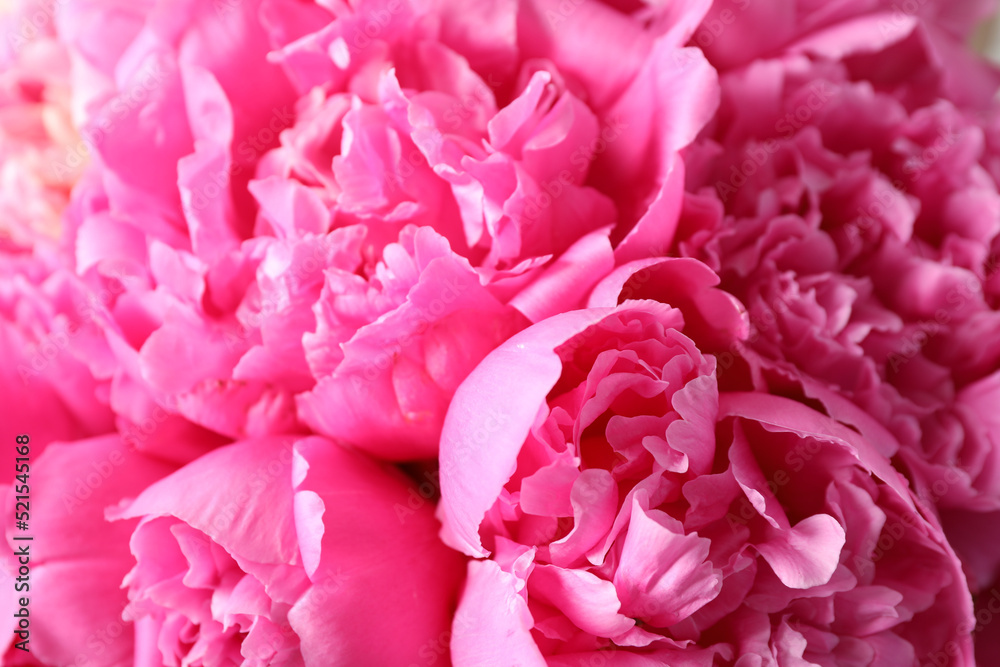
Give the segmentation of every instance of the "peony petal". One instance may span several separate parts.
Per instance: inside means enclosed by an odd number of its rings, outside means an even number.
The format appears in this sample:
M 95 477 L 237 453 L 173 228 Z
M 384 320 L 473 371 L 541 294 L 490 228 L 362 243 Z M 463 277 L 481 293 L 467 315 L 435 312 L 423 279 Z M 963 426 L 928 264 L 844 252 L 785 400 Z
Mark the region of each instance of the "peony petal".
M 430 504 L 413 504 L 410 499 L 415 492 L 408 479 L 396 471 L 320 438 L 309 438 L 295 443 L 297 498 L 307 498 L 314 514 L 322 503 L 323 536 L 318 565 L 312 575 L 314 584 L 289 612 L 289 622 L 300 639 L 304 661 L 308 667 L 359 665 L 371 660 L 379 664 L 406 664 L 429 652 L 429 664 L 447 664 L 446 635 L 464 570 L 464 558 L 446 548 L 437 538 L 438 527 Z M 315 522 L 315 517 L 303 515 L 296 528 L 307 532 Z M 395 629 L 391 643 L 383 640 L 387 613 Z M 300 541 L 312 543 L 316 536 L 303 531 Z M 317 556 L 310 547 L 310 558 Z
M 516 591 L 515 576 L 503 571 L 493 561 L 471 561 L 468 566 L 468 575 L 463 595 L 452 624 L 451 637 L 451 660 L 454 667 L 507 667 L 512 664 L 528 667 L 545 667 L 546 662 L 535 643 L 530 632 L 534 622 L 524 600 Z
M 664 513 L 656 510 L 645 510 L 634 500 L 631 516 L 614 582 L 622 602 L 622 612 L 627 615 L 641 618 L 656 627 L 668 627 L 686 618 L 716 597 L 722 586 L 722 576 L 707 559 L 711 542 L 694 534 L 685 535 L 681 525 Z M 650 558 L 649 554 L 657 554 L 657 558 Z
M 614 584 L 583 570 L 561 568 L 551 565 L 536 565 L 528 580 L 528 589 L 530 597 L 560 610 L 578 627 L 584 631 L 600 637 L 616 637 L 634 627 L 636 621 L 618 612 L 621 607 Z
M 840 559 L 840 555 L 846 539 L 845 531 L 838 521 L 829 515 L 819 514 L 804 519 L 791 528 L 780 531 L 766 542 L 755 545 L 757 549 L 772 568 L 783 584 L 793 589 L 806 589 L 823 585 L 831 579 Z
M 291 481 L 292 445 L 291 440 L 274 438 L 240 443 L 216 449 L 148 488 L 126 507 L 114 512 L 113 517 L 119 519 L 147 516 L 173 516 L 204 533 L 234 556 L 261 564 L 294 563 L 298 558 L 298 544 L 295 531 Z M 218 470 L 227 470 L 225 493 L 220 493 Z M 259 530 L 259 525 L 271 526 L 265 533 Z M 270 490 L 265 496 L 258 491 L 265 488 Z
M 442 498 L 438 512 L 443 525 L 442 538 L 450 546 L 472 556 L 487 556 L 478 535 L 479 524 L 513 472 L 521 446 L 545 405 L 545 397 L 560 377 L 562 364 L 554 349 L 565 341 L 596 323 L 610 312 L 602 308 L 557 315 L 510 339 L 483 360 L 457 390 L 446 417 L 442 433 L 440 457 Z

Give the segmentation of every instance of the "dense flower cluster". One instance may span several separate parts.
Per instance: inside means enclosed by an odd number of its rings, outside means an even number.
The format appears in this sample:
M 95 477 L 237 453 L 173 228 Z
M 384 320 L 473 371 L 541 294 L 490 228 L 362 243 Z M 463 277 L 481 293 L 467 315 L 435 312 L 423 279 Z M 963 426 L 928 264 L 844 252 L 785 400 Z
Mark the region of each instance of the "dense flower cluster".
M 1000 546 L 990 537 L 1000 526 L 1000 186 L 1000 73 L 966 46 L 974 29 L 996 9 L 992 0 L 676 0 L 148 0 L 12 0 L 0 10 L 0 382 L 7 548 L 0 555 L 5 665 L 326 667 L 815 666 L 971 666 L 1000 660 Z
M 746 304 L 752 331 L 746 342 L 775 373 L 800 377 L 850 399 L 889 428 L 902 445 L 895 459 L 926 503 L 937 508 L 977 571 L 973 583 L 978 587 L 991 583 L 997 551 L 979 539 L 968 545 L 960 536 L 981 520 L 1000 520 L 1000 431 L 995 412 L 1000 390 L 1000 348 L 979 341 L 1000 339 L 1000 196 L 996 178 L 995 109 L 960 105 L 942 96 L 930 103 L 853 76 L 847 63 L 814 62 L 798 55 L 759 61 L 722 77 L 723 101 L 713 126 L 691 150 L 682 253 L 704 259 L 719 272 L 724 287 Z M 737 109 L 749 89 L 757 91 L 759 109 L 751 115 Z M 982 77 L 995 75 L 980 63 Z

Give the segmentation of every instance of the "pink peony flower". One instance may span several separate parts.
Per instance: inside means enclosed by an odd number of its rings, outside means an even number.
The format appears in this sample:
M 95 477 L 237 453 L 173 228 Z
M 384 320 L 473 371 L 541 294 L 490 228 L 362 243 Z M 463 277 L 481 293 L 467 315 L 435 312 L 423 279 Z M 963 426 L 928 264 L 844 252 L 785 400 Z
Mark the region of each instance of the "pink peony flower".
M 474 558 L 453 625 L 452 656 L 454 665 L 507 665 L 666 664 L 677 665 L 848 664 L 921 665 L 941 654 L 943 665 L 972 665 L 972 607 L 963 573 L 938 524 L 914 499 L 887 458 L 895 444 L 888 432 L 864 413 L 841 406 L 840 421 L 796 401 L 774 395 L 719 389 L 717 357 L 702 352 L 686 331 L 712 348 L 741 332 L 739 310 L 714 288 L 714 274 L 688 259 L 626 266 L 597 289 L 588 309 L 558 315 L 529 327 L 489 355 L 458 389 L 445 423 L 441 444 L 442 538 Z M 726 382 L 737 387 L 743 382 L 734 368 Z M 648 298 L 660 294 L 683 310 Z
M 464 571 L 463 559 L 436 539 L 438 527 L 430 505 L 409 510 L 410 483 L 403 475 L 318 437 L 296 440 L 288 438 L 247 441 L 217 449 L 146 489 L 131 503 L 114 513 L 115 518 L 141 518 L 130 542 L 137 563 L 125 580 L 130 602 L 125 614 L 136 622 L 136 665 L 297 665 L 326 667 L 368 664 L 448 664 L 441 648 Z
M 282 137 L 282 147 L 265 158 L 260 176 L 276 175 L 312 189 L 345 220 L 364 220 L 374 231 L 371 244 L 392 240 L 401 225 L 428 220 L 491 279 L 524 274 L 588 233 L 616 224 L 614 242 L 636 235 L 620 253 L 637 253 L 653 236 L 669 237 L 672 227 L 670 207 L 678 202 L 671 194 L 683 177 L 676 154 L 707 120 L 715 105 L 714 76 L 697 50 L 680 48 L 709 5 L 701 1 L 645 26 L 636 18 L 589 0 L 571 5 L 545 1 L 472 8 L 464 3 L 361 2 L 321 17 L 277 11 L 288 5 L 276 2 L 266 22 L 281 47 L 275 54 L 303 96 L 295 126 Z M 589 49 L 587 36 L 602 33 L 601 49 Z M 660 100 L 665 91 L 676 97 L 669 105 Z M 493 30 L 480 30 L 489 21 Z
M 19 664 L 28 657 L 46 665 L 88 665 L 92 667 L 122 667 L 133 664 L 134 626 L 121 618 L 128 599 L 120 584 L 133 562 L 127 542 L 138 520 L 109 524 L 104 517 L 105 509 L 139 493 L 149 484 L 169 473 L 173 467 L 137 452 L 115 434 L 91 439 L 50 445 L 43 450 L 31 439 L 27 487 L 14 479 L 4 485 L 6 545 L 0 567 L 4 593 L 1 597 L 4 636 L 10 640 L 3 664 Z M 26 494 L 30 495 L 28 531 L 15 530 L 15 508 L 20 515 L 25 507 L 15 507 L 16 496 Z M 19 628 L 20 598 L 28 598 L 28 631 L 23 635 L 14 634 Z M 11 645 L 27 639 L 28 654 Z M 31 541 L 13 539 L 30 534 Z M 26 561 L 28 574 L 18 570 Z M 13 460 L 6 469 L 14 471 Z
M 122 7 L 110 2 L 68 3 L 58 14 L 74 66 L 74 111 L 93 154 L 93 167 L 76 189 L 69 219 L 78 272 L 94 281 L 124 274 L 123 292 L 110 303 L 106 336 L 120 363 L 114 382 L 143 396 L 143 403 L 234 440 L 313 431 L 392 460 L 433 457 L 452 391 L 489 350 L 529 323 L 582 303 L 589 289 L 617 263 L 669 248 L 682 200 L 683 164 L 678 154 L 708 119 L 718 101 L 715 74 L 697 49 L 682 47 L 709 4 L 699 1 L 681 10 L 626 13 L 592 0 L 569 6 L 547 1 L 482 7 L 468 3 L 359 2 L 351 6 L 267 0 L 253 2 Z M 590 35 L 602 35 L 600 53 L 586 46 Z M 93 26 L 115 23 L 113 41 Z M 142 413 L 119 416 L 139 424 Z

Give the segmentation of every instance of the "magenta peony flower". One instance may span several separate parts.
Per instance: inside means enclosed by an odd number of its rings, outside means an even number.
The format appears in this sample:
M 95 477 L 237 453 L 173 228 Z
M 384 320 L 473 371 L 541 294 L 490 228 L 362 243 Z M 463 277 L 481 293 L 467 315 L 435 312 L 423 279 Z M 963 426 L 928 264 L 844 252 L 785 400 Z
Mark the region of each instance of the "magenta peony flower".
M 298 665 L 327 667 L 369 664 L 404 665 L 424 659 L 424 664 L 446 665 L 448 656 L 438 648 L 447 629 L 464 569 L 462 557 L 440 543 L 431 506 L 408 509 L 410 482 L 399 473 L 317 437 L 297 440 L 287 438 L 247 441 L 217 449 L 146 489 L 113 517 L 141 519 L 130 541 L 137 563 L 125 579 L 130 602 L 125 616 L 136 621 L 136 665 Z
M 74 108 L 95 163 L 76 191 L 68 219 L 76 250 L 76 270 L 87 277 L 107 276 L 111 265 L 130 277 L 112 304 L 106 333 L 120 364 L 115 380 L 186 420 L 233 440 L 312 431 L 397 461 L 433 457 L 450 394 L 487 352 L 530 322 L 581 304 L 587 292 L 616 263 L 669 247 L 682 200 L 683 164 L 677 152 L 704 126 L 717 103 L 716 76 L 698 50 L 682 46 L 708 8 L 705 1 L 677 11 L 622 12 L 592 0 L 568 6 L 551 1 L 483 7 L 473 3 L 359 2 L 351 6 L 265 1 L 120 7 L 115 2 L 69 3 L 58 12 L 74 66 Z M 113 41 L 92 26 L 115 24 Z
M 739 332 L 739 312 L 711 287 L 712 272 L 691 262 L 679 265 L 691 280 L 683 289 L 673 277 L 627 267 L 597 291 L 589 309 L 558 315 L 528 328 L 491 353 L 458 389 L 444 427 L 441 451 L 441 516 L 444 542 L 474 557 L 453 626 L 452 655 L 454 665 L 706 665 L 818 664 L 921 665 L 931 656 L 944 655 L 943 665 L 972 665 L 972 607 L 961 568 L 936 521 L 917 504 L 887 459 L 894 442 L 884 428 L 856 409 L 842 423 L 803 404 L 771 394 L 719 390 L 717 357 L 703 353 L 685 331 L 701 339 L 705 322 L 731 322 L 729 332 Z M 645 297 L 665 292 L 683 311 Z
M 723 76 L 723 102 L 716 125 L 693 149 L 681 251 L 702 258 L 719 271 L 723 285 L 748 307 L 753 330 L 747 344 L 772 368 L 770 379 L 804 376 L 805 393 L 823 403 L 829 390 L 848 397 L 891 429 L 903 446 L 894 462 L 911 477 L 917 495 L 936 508 L 952 537 L 981 521 L 967 512 L 989 512 L 996 527 L 1000 500 L 1000 427 L 994 410 L 1000 386 L 1000 354 L 995 346 L 979 344 L 1000 336 L 1000 282 L 996 272 L 1000 240 L 1000 196 L 994 174 L 993 115 L 941 100 L 925 106 L 875 89 L 868 81 L 854 81 L 844 65 L 789 58 L 758 63 Z M 957 547 L 975 573 L 972 584 L 988 583 L 999 573 L 996 551 L 977 536 Z M 746 113 L 748 99 L 754 99 L 754 110 Z

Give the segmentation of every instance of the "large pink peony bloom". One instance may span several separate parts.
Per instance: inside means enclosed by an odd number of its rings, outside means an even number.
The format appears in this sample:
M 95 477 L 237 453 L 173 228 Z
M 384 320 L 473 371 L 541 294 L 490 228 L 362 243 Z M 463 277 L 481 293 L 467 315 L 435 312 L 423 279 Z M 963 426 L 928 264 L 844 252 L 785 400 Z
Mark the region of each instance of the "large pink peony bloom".
M 982 342 L 1000 337 L 1000 200 L 996 170 L 995 111 L 979 112 L 942 100 L 927 105 L 874 89 L 869 81 L 854 81 L 846 66 L 791 57 L 757 63 L 723 76 L 723 102 L 715 125 L 689 154 L 691 192 L 684 211 L 682 252 L 704 259 L 722 276 L 722 285 L 747 304 L 753 329 L 748 344 L 783 376 L 804 376 L 805 392 L 821 402 L 824 389 L 845 395 L 889 427 L 903 446 L 895 460 L 927 503 L 937 507 L 950 535 L 960 538 L 957 547 L 974 572 L 974 587 L 990 582 L 998 573 L 998 555 L 977 536 L 985 517 L 969 517 L 968 512 L 990 512 L 988 525 L 996 526 L 1000 501 L 1000 427 L 995 412 L 1000 389 L 1000 350 Z
M 110 2 L 68 2 L 58 14 L 74 66 L 74 112 L 92 149 L 94 165 L 76 191 L 69 219 L 77 271 L 92 279 L 125 273 L 125 290 L 110 306 L 106 333 L 121 365 L 115 381 L 196 424 L 232 439 L 314 431 L 393 460 L 432 457 L 451 393 L 488 351 L 531 322 L 576 305 L 615 263 L 661 251 L 671 243 L 681 203 L 684 168 L 678 153 L 704 125 L 718 102 L 715 74 L 698 50 L 683 46 L 710 3 L 627 13 L 592 0 L 576 3 L 359 2 L 351 4 L 255 0 L 231 3 L 150 3 L 126 7 Z M 96 26 L 116 25 L 113 41 Z
M 717 357 L 703 353 L 685 331 L 713 347 L 739 331 L 740 313 L 714 289 L 712 272 L 686 259 L 624 267 L 596 291 L 590 308 L 554 316 L 518 334 L 488 356 L 458 390 L 444 427 L 441 452 L 442 534 L 447 543 L 474 557 L 453 626 L 452 655 L 454 665 L 741 665 L 802 664 L 922 665 L 940 657 L 940 665 L 972 665 L 972 605 L 959 563 L 932 516 L 923 512 L 886 458 L 895 446 L 892 436 L 864 413 L 841 406 L 840 422 L 797 401 L 763 393 L 719 391 Z M 644 298 L 660 293 L 684 310 Z
M 432 224 L 492 279 L 524 275 L 586 234 L 614 225 L 613 242 L 635 235 L 620 253 L 640 253 L 648 242 L 671 237 L 675 189 L 684 177 L 676 154 L 707 120 L 717 102 L 713 73 L 698 50 L 680 48 L 709 6 L 697 1 L 679 10 L 638 18 L 589 0 L 568 4 L 545 0 L 482 5 L 445 0 L 426 4 L 362 1 L 329 14 L 290 11 L 290 3 L 273 2 L 265 19 L 273 38 L 282 45 L 273 55 L 303 95 L 295 125 L 283 136 L 281 148 L 266 157 L 258 176 L 277 176 L 315 191 L 345 221 L 362 220 L 373 230 L 372 244 L 382 243 L 404 224 Z
M 120 583 L 134 562 L 129 551 L 129 538 L 138 521 L 107 523 L 104 510 L 140 493 L 146 486 L 173 471 L 173 466 L 142 455 L 116 434 L 91 439 L 50 445 L 42 451 L 40 442 L 31 441 L 27 489 L 30 495 L 28 531 L 15 530 L 15 509 L 20 515 L 25 507 L 15 507 L 16 496 L 26 493 L 23 483 L 12 480 L 0 487 L 4 497 L 6 540 L 0 571 L 2 631 L 6 643 L 28 640 L 29 654 L 8 644 L 3 664 L 20 664 L 30 658 L 46 665 L 86 665 L 90 667 L 125 667 L 133 664 L 134 625 L 121 618 L 128 599 Z M 29 634 L 17 636 L 21 598 L 28 598 Z M 18 568 L 27 560 L 29 572 L 26 577 Z M 31 535 L 30 541 L 12 539 Z M 14 471 L 13 460 L 7 469 Z
M 323 439 L 255 439 L 217 449 L 146 489 L 131 503 L 114 513 L 116 518 L 142 518 L 130 541 L 137 563 L 125 580 L 130 602 L 125 615 L 136 622 L 136 665 L 299 665 L 321 667 L 370 665 L 447 664 L 446 635 L 464 567 L 463 558 L 437 540 L 438 525 L 429 506 L 409 508 L 410 482 L 403 475 Z

